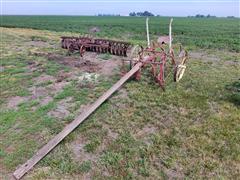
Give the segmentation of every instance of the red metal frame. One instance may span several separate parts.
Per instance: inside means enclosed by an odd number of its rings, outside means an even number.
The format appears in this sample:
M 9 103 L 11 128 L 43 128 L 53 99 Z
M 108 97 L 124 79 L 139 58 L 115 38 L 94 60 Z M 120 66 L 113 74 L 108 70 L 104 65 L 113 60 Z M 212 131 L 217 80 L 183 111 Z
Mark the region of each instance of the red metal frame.
M 160 48 L 160 50 L 156 50 L 156 49 L 151 47 L 149 48 L 143 49 L 145 48 L 141 47 L 141 51 L 139 53 L 139 59 L 135 64 L 139 61 L 143 62 L 143 64 L 142 68 L 143 68 L 148 64 L 152 65 L 151 66 L 151 71 L 153 76 L 156 81 L 164 91 L 165 87 L 165 68 L 168 57 L 170 57 L 172 65 L 176 65 L 174 58 L 173 50 L 172 52 L 171 50 L 169 54 L 168 55 L 162 47 L 158 47 Z M 135 74 L 135 79 L 138 80 L 141 78 L 141 69 L 139 69 Z M 160 61 L 157 60 L 160 59 Z M 144 61 L 143 59 L 144 57 Z
M 75 51 L 79 51 L 81 57 L 82 57 L 85 51 L 89 51 L 103 53 L 109 53 L 114 55 L 123 56 L 127 56 L 127 51 L 130 46 L 131 48 L 131 44 L 127 42 L 117 41 L 105 39 L 97 39 L 86 37 L 61 37 L 62 39 L 62 43 L 61 41 L 62 47 L 62 48 L 67 49 L 71 53 Z

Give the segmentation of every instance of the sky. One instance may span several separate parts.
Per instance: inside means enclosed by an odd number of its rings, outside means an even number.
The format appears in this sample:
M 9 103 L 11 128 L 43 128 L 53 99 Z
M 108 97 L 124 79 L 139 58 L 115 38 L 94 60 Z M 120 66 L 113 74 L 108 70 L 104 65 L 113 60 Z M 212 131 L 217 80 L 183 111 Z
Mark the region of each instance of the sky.
M 114 14 L 127 15 L 131 12 L 136 11 L 134 12 L 144 11 L 146 10 L 151 12 L 156 15 L 167 16 L 186 16 L 191 15 L 202 14 L 206 15 L 208 14 L 215 15 L 219 17 L 223 17 L 230 16 L 240 17 L 240 0 L 0 0 L 1 10 L 1 15 L 69 15 L 86 15 L 109 14 Z

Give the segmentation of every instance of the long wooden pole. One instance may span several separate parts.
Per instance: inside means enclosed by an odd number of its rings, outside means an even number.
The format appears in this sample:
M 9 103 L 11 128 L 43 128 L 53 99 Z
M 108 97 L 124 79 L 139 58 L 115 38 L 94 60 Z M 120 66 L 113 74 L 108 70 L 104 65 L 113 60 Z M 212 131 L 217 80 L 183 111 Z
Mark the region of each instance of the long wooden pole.
M 172 51 L 172 24 L 173 18 L 171 18 L 169 26 L 169 50 Z
M 147 44 L 148 48 L 150 48 L 150 44 L 149 31 L 149 25 L 148 24 L 149 18 L 146 18 L 146 26 L 147 40 Z
M 126 74 L 116 83 L 106 92 L 93 103 L 86 111 L 81 114 L 74 120 L 69 124 L 58 134 L 45 145 L 30 159 L 25 163 L 18 168 L 13 174 L 13 175 L 16 179 L 20 179 L 21 178 L 36 164 L 44 157 L 56 146 L 81 123 L 90 115 L 106 100 L 116 91 L 134 74 L 141 68 L 143 62 L 139 62 Z

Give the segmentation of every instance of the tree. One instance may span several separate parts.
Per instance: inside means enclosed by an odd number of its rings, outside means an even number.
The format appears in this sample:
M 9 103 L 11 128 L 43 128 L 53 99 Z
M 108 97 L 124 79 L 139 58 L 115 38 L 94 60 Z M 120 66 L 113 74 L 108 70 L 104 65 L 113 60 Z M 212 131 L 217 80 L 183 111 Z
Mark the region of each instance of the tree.
M 129 13 L 129 16 L 142 16 L 146 17 L 150 16 L 154 16 L 154 14 L 150 12 L 146 11 L 142 12 L 136 12 L 138 13 L 133 12 Z
M 143 14 L 143 16 L 154 16 L 154 14 L 150 13 L 152 12 L 144 11 Z
M 198 14 L 194 17 L 200 18 L 204 18 L 206 16 L 199 14 Z
M 136 16 L 136 13 L 135 12 L 131 12 L 130 11 L 129 16 Z

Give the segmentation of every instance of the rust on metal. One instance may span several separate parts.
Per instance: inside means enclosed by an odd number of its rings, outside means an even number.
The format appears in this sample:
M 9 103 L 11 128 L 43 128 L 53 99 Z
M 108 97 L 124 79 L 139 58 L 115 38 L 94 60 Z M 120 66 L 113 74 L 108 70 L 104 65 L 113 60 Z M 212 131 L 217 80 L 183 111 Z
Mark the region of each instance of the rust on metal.
M 146 67 L 146 65 L 150 65 L 151 67 L 151 71 L 155 81 L 156 81 L 163 90 L 165 90 L 165 82 L 167 78 L 170 73 L 166 71 L 167 62 L 170 61 L 173 71 L 173 79 L 176 83 L 177 82 L 182 78 L 186 68 L 186 62 L 188 58 L 188 54 L 186 50 L 183 49 L 181 45 L 180 46 L 180 51 L 178 55 L 179 56 L 175 56 L 174 50 L 172 46 L 172 23 L 173 19 L 170 20 L 169 29 L 169 36 L 160 36 L 156 42 L 153 41 L 150 43 L 148 28 L 148 17 L 146 20 L 146 26 L 148 46 L 145 48 L 141 46 L 135 46 L 132 50 L 131 54 L 130 55 L 130 68 L 134 65 L 139 62 L 142 62 L 144 58 L 144 60 L 142 68 Z M 141 76 L 141 67 L 135 74 L 135 80 L 139 80 Z
M 186 68 L 186 62 L 188 58 L 188 54 L 180 45 L 180 52 L 178 56 L 175 56 L 174 51 L 172 47 L 172 37 L 171 30 L 172 18 L 169 26 L 169 37 L 160 38 L 157 43 L 150 43 L 150 40 L 148 32 L 148 18 L 146 22 L 147 27 L 148 41 L 148 47 L 144 48 L 141 46 L 137 46 L 133 47 L 130 56 L 130 60 L 131 70 L 127 73 L 115 84 L 92 104 L 89 108 L 82 113 L 74 120 L 69 124 L 58 134 L 44 146 L 30 159 L 24 164 L 19 167 L 12 175 L 17 179 L 22 178 L 28 171 L 44 157 L 81 123 L 88 117 L 104 102 L 127 81 L 130 77 L 134 76 L 137 80 L 141 78 L 141 69 L 149 65 L 151 66 L 151 71 L 154 78 L 161 88 L 165 90 L 166 70 L 167 63 L 169 60 L 172 65 L 174 73 L 174 81 L 178 82 L 182 77 Z M 69 52 L 79 51 L 82 57 L 85 51 L 89 51 L 103 53 L 109 53 L 115 55 L 123 56 L 127 56 L 127 51 L 131 44 L 124 42 L 102 39 L 95 39 L 87 37 L 62 37 L 62 48 L 70 50 Z M 165 46 L 169 43 L 169 47 Z
M 131 44 L 127 42 L 117 41 L 105 39 L 97 39 L 86 37 L 61 37 L 61 44 L 62 48 L 67 49 L 71 53 L 75 51 L 79 51 L 81 57 L 83 55 L 85 51 L 89 51 L 101 53 L 108 53 L 119 56 L 127 56 L 127 51 Z

